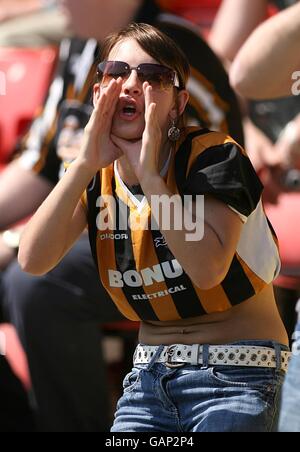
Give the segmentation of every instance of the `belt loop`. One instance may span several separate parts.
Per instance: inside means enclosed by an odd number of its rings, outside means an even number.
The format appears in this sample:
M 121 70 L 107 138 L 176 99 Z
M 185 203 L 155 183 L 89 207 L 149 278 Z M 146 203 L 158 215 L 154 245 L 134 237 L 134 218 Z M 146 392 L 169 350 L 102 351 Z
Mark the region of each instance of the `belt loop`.
M 149 372 L 150 372 L 155 364 L 158 357 L 159 357 L 165 346 L 164 345 L 160 345 L 149 363 L 146 369 L 145 370 Z
M 193 345 L 192 346 L 191 355 L 191 359 L 190 364 L 193 365 L 198 365 L 199 363 L 199 353 L 201 348 L 200 344 L 195 344 Z
M 276 366 L 276 370 L 278 370 L 280 371 L 282 367 L 282 363 L 281 350 L 280 344 L 274 341 L 273 344 L 273 345 L 275 352 Z
M 203 361 L 203 368 L 208 368 L 209 366 L 209 344 L 204 344 L 202 349 Z

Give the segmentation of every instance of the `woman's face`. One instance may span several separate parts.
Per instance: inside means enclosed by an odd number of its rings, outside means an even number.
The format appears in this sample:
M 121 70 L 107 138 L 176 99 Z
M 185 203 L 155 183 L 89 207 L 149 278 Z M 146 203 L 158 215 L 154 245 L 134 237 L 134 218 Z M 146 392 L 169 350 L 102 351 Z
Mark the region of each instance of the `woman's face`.
M 145 99 L 143 89 L 143 84 L 139 79 L 135 70 L 133 70 L 128 78 L 124 80 L 122 89 L 113 119 L 112 132 L 114 135 L 127 140 L 137 140 L 141 139 L 145 126 Z M 122 61 L 127 63 L 131 68 L 146 63 L 159 63 L 145 52 L 134 39 L 127 39 L 118 43 L 112 50 L 108 58 L 111 61 Z M 172 120 L 178 116 L 175 99 L 175 90 L 172 86 L 165 89 L 153 88 L 153 100 L 157 105 L 156 113 L 164 136 L 170 125 Z M 127 107 L 131 107 L 132 111 L 128 111 Z M 100 90 L 106 88 L 100 86 Z

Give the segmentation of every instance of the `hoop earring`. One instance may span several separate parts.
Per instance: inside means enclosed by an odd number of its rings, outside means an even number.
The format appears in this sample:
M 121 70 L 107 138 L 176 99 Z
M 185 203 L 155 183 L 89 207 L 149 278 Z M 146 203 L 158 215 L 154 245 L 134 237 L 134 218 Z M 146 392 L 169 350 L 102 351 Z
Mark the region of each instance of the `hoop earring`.
M 179 140 L 181 132 L 180 130 L 176 125 L 176 123 L 174 119 L 172 122 L 172 126 L 169 128 L 168 133 L 168 137 L 170 141 L 175 142 Z

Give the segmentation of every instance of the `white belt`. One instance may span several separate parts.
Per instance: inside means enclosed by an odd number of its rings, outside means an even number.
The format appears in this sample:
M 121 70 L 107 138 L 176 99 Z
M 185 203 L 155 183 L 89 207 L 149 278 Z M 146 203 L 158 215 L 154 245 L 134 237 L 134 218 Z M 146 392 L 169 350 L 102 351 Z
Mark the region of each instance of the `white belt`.
M 209 355 L 208 364 L 213 365 L 247 366 L 256 367 L 275 368 L 277 367 L 275 350 L 271 348 L 256 346 L 251 346 L 218 345 L 214 346 L 210 346 L 208 351 Z M 176 344 L 169 346 L 165 346 L 155 362 L 164 364 L 168 367 L 173 368 L 184 366 L 186 364 L 196 365 L 203 364 L 203 346 L 197 344 L 193 345 L 187 345 Z M 159 347 L 157 346 L 138 345 L 135 351 L 134 358 L 134 365 L 150 363 Z M 289 362 L 291 357 L 291 353 L 286 351 L 281 351 L 281 370 L 287 371 Z

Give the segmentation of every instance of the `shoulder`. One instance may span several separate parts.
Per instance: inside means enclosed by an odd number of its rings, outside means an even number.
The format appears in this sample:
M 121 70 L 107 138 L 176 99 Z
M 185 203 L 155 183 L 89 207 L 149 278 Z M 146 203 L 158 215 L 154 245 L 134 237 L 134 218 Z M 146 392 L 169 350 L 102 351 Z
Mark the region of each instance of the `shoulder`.
M 196 145 L 205 149 L 209 147 L 215 146 L 222 145 L 229 143 L 235 144 L 237 146 L 244 152 L 243 148 L 236 140 L 226 133 L 218 131 L 211 130 L 207 128 L 195 127 L 187 127 L 182 130 L 182 133 L 178 148 L 187 145 L 187 143 L 191 143 L 192 145 Z
M 186 136 L 182 138 L 182 142 L 179 146 L 175 160 L 175 173 L 177 184 L 181 194 L 195 195 L 199 194 L 204 195 L 211 195 L 219 200 L 224 202 L 236 211 L 246 217 L 250 215 L 256 207 L 260 199 L 263 187 L 250 161 L 242 147 L 234 140 L 229 136 L 223 133 L 206 130 L 193 129 L 192 131 L 188 129 Z
M 184 160 L 190 168 L 193 164 L 200 156 L 212 159 L 223 156 L 224 157 L 233 152 L 242 155 L 246 157 L 246 153 L 242 146 L 237 143 L 232 137 L 225 133 L 213 131 L 206 129 L 194 127 L 188 127 L 183 132 L 181 140 L 178 145 L 176 153 L 176 160 L 181 162 Z

